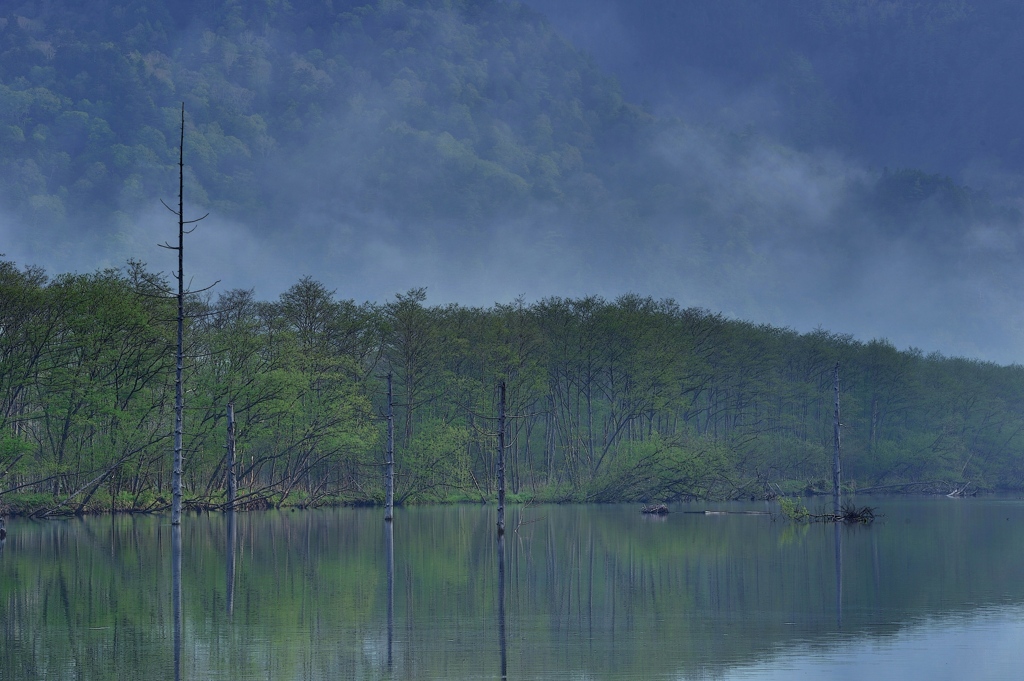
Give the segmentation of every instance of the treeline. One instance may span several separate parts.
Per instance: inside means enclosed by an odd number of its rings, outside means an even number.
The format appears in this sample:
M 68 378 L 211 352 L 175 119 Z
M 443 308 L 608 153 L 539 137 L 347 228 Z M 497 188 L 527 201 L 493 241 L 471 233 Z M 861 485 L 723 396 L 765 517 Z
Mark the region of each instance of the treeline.
M 396 390 L 397 503 L 491 498 L 496 451 L 497 385 L 507 382 L 510 420 L 507 457 L 510 491 L 524 499 L 611 501 L 758 496 L 824 487 L 831 459 L 834 367 L 840 364 L 844 478 L 853 489 L 921 485 L 931 490 L 1024 488 L 1024 369 L 898 349 L 883 340 L 864 343 L 822 330 L 806 334 L 724 318 L 718 314 L 639 296 L 521 301 L 484 308 L 427 305 L 425 290 L 414 289 L 383 305 L 342 300 L 316 280 L 303 278 L 273 302 L 257 301 L 252 291 L 234 290 L 190 302 L 186 361 L 185 480 L 187 505 L 214 507 L 224 503 L 225 405 L 234 403 L 241 465 L 238 471 L 241 505 L 372 503 L 382 500 L 385 379 L 391 372 Z M 172 455 L 174 307 L 165 281 L 138 263 L 94 274 L 48 277 L 41 270 L 1 262 L 0 284 L 0 505 L 87 511 L 104 508 L 160 509 L 168 504 Z

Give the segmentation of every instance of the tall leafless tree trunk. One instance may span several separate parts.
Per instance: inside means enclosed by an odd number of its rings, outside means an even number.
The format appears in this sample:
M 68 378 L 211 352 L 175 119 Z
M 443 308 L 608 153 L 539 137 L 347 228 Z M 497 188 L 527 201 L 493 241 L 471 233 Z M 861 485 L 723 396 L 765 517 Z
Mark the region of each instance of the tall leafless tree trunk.
M 235 423 L 233 403 L 228 403 L 227 408 L 227 434 L 226 457 L 227 481 L 227 508 L 233 512 L 237 494 L 237 486 L 235 466 Z
M 183 252 L 184 226 L 183 199 L 183 166 L 184 116 L 184 103 L 182 103 L 179 155 L 179 181 L 178 208 L 179 236 L 177 250 L 178 258 L 177 281 L 178 286 L 177 297 L 177 338 L 175 392 L 174 461 L 172 471 L 172 510 L 171 521 L 172 525 L 180 525 L 182 500 L 183 444 L 183 368 L 184 358 L 183 341 L 184 307 Z
M 184 313 L 184 298 L 186 294 L 183 273 L 183 245 L 186 232 L 185 225 L 201 221 L 206 215 L 194 220 L 184 221 L 183 198 L 183 157 L 185 110 L 182 102 L 179 147 L 179 182 L 178 207 L 176 211 L 165 204 L 168 209 L 178 217 L 178 245 L 174 246 L 164 243 L 161 247 L 177 251 L 178 265 L 176 276 L 178 285 L 177 296 L 177 335 L 175 399 L 174 458 L 172 470 L 172 504 L 171 521 L 172 525 L 180 525 L 182 502 L 183 445 L 183 417 Z
M 394 424 L 392 378 L 390 371 L 387 376 L 387 437 L 385 490 L 386 494 L 385 505 L 385 521 L 393 521 L 394 491 Z
M 504 507 L 505 501 L 505 414 L 506 386 L 503 380 L 500 386 L 498 427 L 498 451 L 497 468 L 498 490 L 498 517 L 497 526 L 499 536 L 505 532 L 505 511 Z
M 840 451 L 841 441 L 840 432 L 841 428 L 840 415 L 840 394 L 839 371 L 839 364 L 837 361 L 834 372 L 834 444 L 833 473 L 833 500 L 834 514 L 839 516 L 840 510 L 840 498 L 841 466 Z

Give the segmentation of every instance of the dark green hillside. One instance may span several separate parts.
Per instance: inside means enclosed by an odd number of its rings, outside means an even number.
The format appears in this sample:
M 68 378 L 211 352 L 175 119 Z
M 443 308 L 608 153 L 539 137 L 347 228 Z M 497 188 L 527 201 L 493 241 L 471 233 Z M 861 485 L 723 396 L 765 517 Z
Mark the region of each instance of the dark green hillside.
M 327 224 L 355 216 L 381 215 L 412 231 L 423 224 L 441 224 L 466 234 L 488 229 L 493 222 L 545 211 L 573 233 L 607 234 L 682 220 L 690 234 L 730 235 L 725 241 L 741 245 L 752 237 L 707 203 L 723 179 L 705 172 L 684 154 L 678 163 L 669 152 L 676 140 L 701 136 L 738 168 L 765 152 L 764 141 L 746 134 L 695 129 L 673 121 L 658 121 L 623 100 L 618 83 L 559 36 L 545 18 L 518 3 L 481 0 L 454 2 L 201 3 L 135 0 L 109 8 L 102 3 L 31 2 L 5 5 L 0 20 L 0 160 L 5 180 L 0 188 L 3 204 L 30 225 L 71 225 L 93 231 L 155 204 L 173 183 L 180 102 L 187 107 L 188 194 L 193 202 L 261 229 L 294 226 L 297 214 Z M 878 204 L 906 219 L 902 195 L 887 179 Z M 697 41 L 678 46 L 684 62 L 699 66 L 708 59 Z M 842 140 L 847 132 L 825 126 L 817 141 Z M 798 106 L 799 120 L 815 116 L 810 100 Z M 739 42 L 750 36 L 734 26 L 725 34 Z M 731 26 L 726 13 L 711 23 L 723 30 Z M 671 63 L 652 65 L 652 74 L 675 68 Z M 719 249 L 718 238 L 705 238 L 703 248 Z M 877 178 L 869 178 L 863 190 L 872 195 Z M 662 27 L 641 25 L 657 39 Z M 762 68 L 783 68 L 774 56 Z M 756 210 L 744 219 L 765 220 Z M 613 249 L 632 241 L 619 236 Z
M 560 204 L 586 203 L 607 192 L 595 170 L 601 151 L 632 131 L 643 114 L 624 103 L 615 83 L 555 34 L 542 18 L 517 4 L 493 1 L 457 2 L 200 3 L 136 0 L 110 7 L 105 3 L 8 3 L 0 16 L 0 121 L 4 200 L 30 221 L 76 221 L 83 213 L 99 219 L 119 210 L 129 212 L 165 193 L 176 151 L 178 106 L 184 100 L 188 115 L 189 192 L 194 201 L 240 219 L 278 217 L 313 201 L 329 212 L 387 210 L 398 218 L 488 218 L 500 211 L 520 211 L 528 200 L 550 200 Z

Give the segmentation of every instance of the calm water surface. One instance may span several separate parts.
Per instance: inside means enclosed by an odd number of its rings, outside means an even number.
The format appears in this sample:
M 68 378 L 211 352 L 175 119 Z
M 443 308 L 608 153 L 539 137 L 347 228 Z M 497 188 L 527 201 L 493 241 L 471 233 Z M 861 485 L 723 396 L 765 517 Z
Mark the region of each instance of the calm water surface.
M 392 530 L 377 508 L 184 517 L 179 552 L 167 517 L 127 516 L 40 522 L 14 519 L 0 551 L 1 679 L 487 679 L 570 679 L 1000 679 L 1017 677 L 1024 643 L 1024 501 L 1013 499 L 885 499 L 866 500 L 886 515 L 872 527 L 797 526 L 762 515 L 704 515 L 702 509 L 775 510 L 765 504 L 675 506 L 666 518 L 643 517 L 635 506 L 534 506 L 510 510 L 504 542 L 495 541 L 495 508 L 472 506 L 400 509 Z

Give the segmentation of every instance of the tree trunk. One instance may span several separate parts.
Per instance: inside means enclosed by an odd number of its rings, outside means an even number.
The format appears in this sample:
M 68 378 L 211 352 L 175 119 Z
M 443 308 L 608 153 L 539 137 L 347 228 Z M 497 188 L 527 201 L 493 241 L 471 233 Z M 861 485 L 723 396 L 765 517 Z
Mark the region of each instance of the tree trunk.
M 387 376 L 387 437 L 385 491 L 386 495 L 385 502 L 385 521 L 393 521 L 394 491 L 394 427 L 393 406 L 392 375 L 390 372 Z
M 841 427 L 840 416 L 840 394 L 839 371 L 839 363 L 837 362 L 834 372 L 834 422 L 833 426 L 834 436 L 833 482 L 833 501 L 834 513 L 839 516 L 840 508 L 840 500 L 841 465 L 840 452 L 841 441 L 840 432 Z
M 226 448 L 227 490 L 227 508 L 233 511 L 237 493 L 235 463 L 235 423 L 233 403 L 228 403 L 227 408 L 227 444 Z
M 498 446 L 497 473 L 498 495 L 498 514 L 497 527 L 499 536 L 503 534 L 505 530 L 504 504 L 505 500 L 505 409 L 506 387 L 503 381 L 500 386 L 498 429 Z
M 184 102 L 181 111 L 181 125 L 179 155 L 179 200 L 178 204 L 179 236 L 177 249 L 178 261 L 177 280 L 178 284 L 177 301 L 177 338 L 175 396 L 174 461 L 172 471 L 172 502 L 171 525 L 180 525 L 182 502 L 183 443 L 183 332 L 184 314 L 183 251 L 184 226 L 183 211 L 183 151 L 184 129 Z

